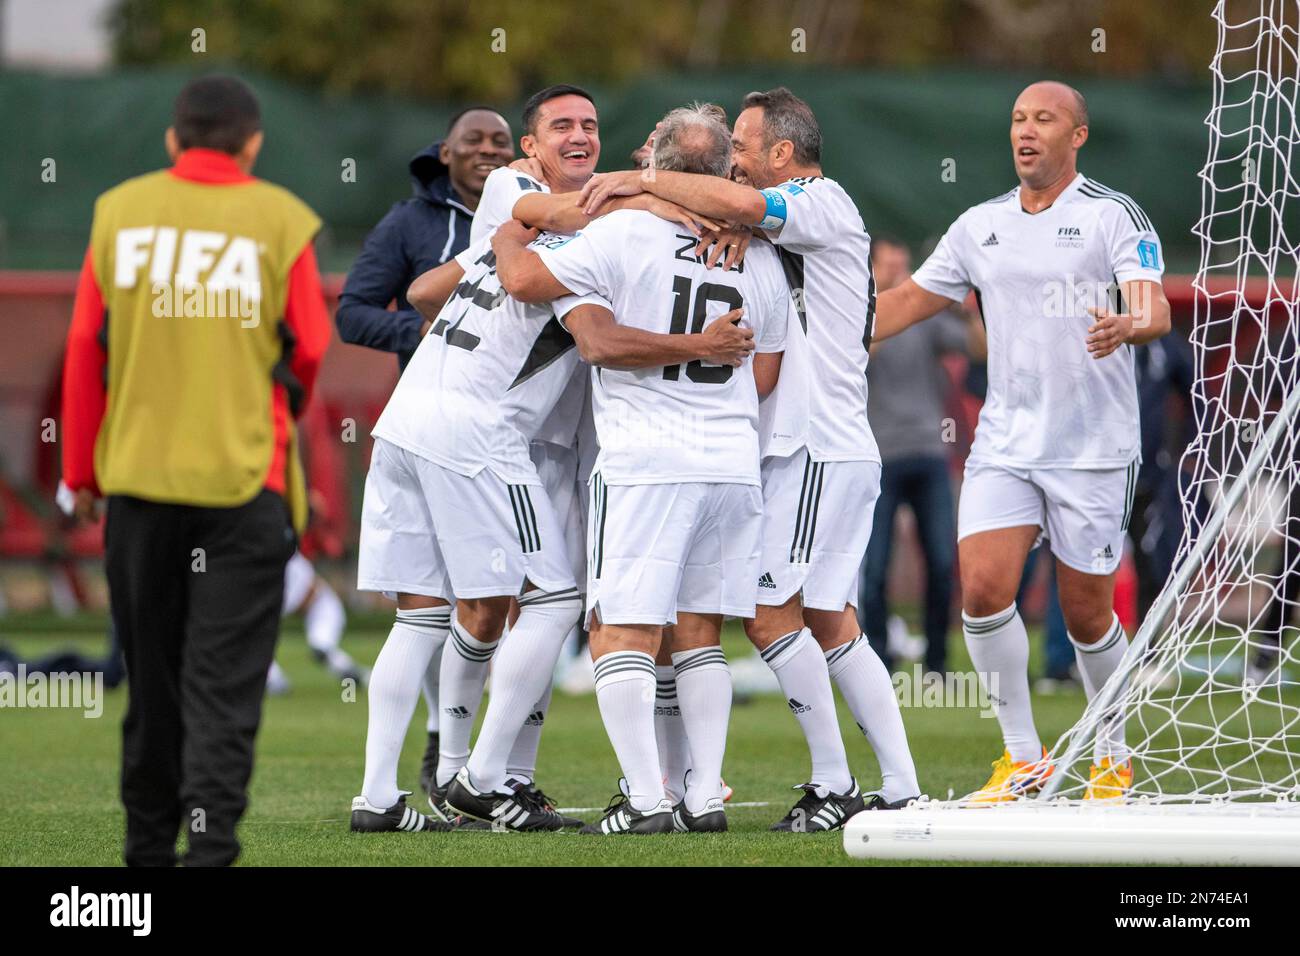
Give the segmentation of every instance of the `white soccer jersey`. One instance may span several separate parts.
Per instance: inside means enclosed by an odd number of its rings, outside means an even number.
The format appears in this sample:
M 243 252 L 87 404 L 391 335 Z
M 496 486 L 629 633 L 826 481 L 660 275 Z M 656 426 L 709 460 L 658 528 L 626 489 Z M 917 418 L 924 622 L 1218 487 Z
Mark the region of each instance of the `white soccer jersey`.
M 475 211 L 471 227 L 470 242 L 471 246 L 493 233 L 499 226 L 513 218 L 513 211 L 518 199 L 531 191 L 549 193 L 551 189 L 546 184 L 520 171 L 507 167 L 496 168 L 486 177 L 478 206 Z
M 556 316 L 583 301 L 609 306 L 601 297 L 567 297 L 548 304 L 526 305 L 509 298 L 499 284 L 489 239 L 483 239 L 455 257 L 466 273 L 412 357 L 372 434 L 470 478 L 488 466 L 500 479 L 513 484 L 540 484 L 527 445 L 564 391 L 579 360 L 573 340 Z M 557 237 L 545 234 L 538 242 Z
M 1087 330 L 1095 321 L 1086 308 L 1106 305 L 1108 286 L 1135 280 L 1160 281 L 1163 267 L 1159 241 L 1149 219 L 1130 198 L 1079 175 L 1049 208 L 1031 216 L 1020 207 L 1019 188 L 968 210 L 951 226 L 931 256 L 913 276 L 920 287 L 959 302 L 974 289 L 988 333 L 988 394 L 979 419 L 970 459 L 1021 468 L 1122 468 L 1141 455 L 1133 347 L 1125 345 L 1098 361 L 1086 351 Z
M 743 306 L 759 352 L 783 351 L 791 299 L 775 253 L 764 242 L 751 245 L 740 270 L 709 269 L 695 256 L 696 239 L 680 226 L 640 210 L 621 210 L 598 219 L 571 239 L 539 244 L 538 253 L 556 278 L 573 292 L 594 292 L 610 300 L 617 323 L 660 333 L 698 332 L 726 312 Z M 594 369 L 592 379 L 593 409 L 601 449 L 596 466 L 606 485 L 705 482 L 759 483 L 758 402 L 751 361 L 738 368 L 710 365 L 698 360 L 683 365 L 635 370 Z
M 881 460 L 868 420 L 866 370 L 875 303 L 875 287 L 870 268 L 870 239 L 854 202 L 836 181 L 822 177 L 799 177 L 761 191 L 767 200 L 767 216 L 762 226 L 777 247 L 789 286 L 795 295 L 799 328 L 805 337 L 806 355 L 799 355 L 795 344 L 786 353 L 792 359 L 789 379 L 783 361 L 781 393 L 765 403 L 764 421 L 771 435 L 763 452 L 770 455 L 788 455 L 805 444 L 815 461 Z

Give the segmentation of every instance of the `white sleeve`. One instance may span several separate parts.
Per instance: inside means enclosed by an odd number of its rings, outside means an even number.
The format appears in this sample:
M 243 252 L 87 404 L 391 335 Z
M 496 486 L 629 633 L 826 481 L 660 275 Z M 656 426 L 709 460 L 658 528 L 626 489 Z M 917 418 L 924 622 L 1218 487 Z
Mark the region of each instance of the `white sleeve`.
M 808 188 L 790 181 L 760 191 L 766 202 L 765 216 L 760 226 L 774 244 L 789 248 L 792 252 L 807 253 L 819 251 L 831 244 L 838 228 L 837 220 L 841 218 L 831 206 L 832 193 L 823 188 Z
M 612 314 L 614 310 L 613 305 L 605 298 L 599 294 L 591 293 L 592 294 L 564 296 L 553 301 L 552 308 L 555 315 L 563 327 L 568 330 L 566 319 L 569 313 L 581 305 L 592 305 L 599 306 L 607 310 Z
M 485 181 L 479 204 L 472 219 L 470 240 L 471 244 L 486 236 L 490 236 L 499 226 L 513 218 L 514 207 L 520 197 L 532 191 L 546 192 L 545 187 L 532 177 L 522 172 L 504 166 L 490 173 Z
M 620 247 L 607 218 L 602 217 L 571 237 L 555 235 L 542 235 L 530 245 L 557 280 L 574 294 L 597 293 L 609 300 L 614 300 L 618 268 L 617 255 Z
M 793 311 L 793 300 L 787 286 L 781 281 L 765 304 L 766 309 L 761 327 L 755 337 L 755 349 L 759 354 L 785 351 L 787 334 Z
M 966 230 L 960 217 L 947 231 L 927 260 L 916 270 L 912 277 L 916 284 L 930 292 L 961 303 L 974 286 L 964 260 Z
M 1133 281 L 1161 281 L 1164 265 L 1160 243 L 1150 221 L 1136 204 L 1120 203 L 1107 203 L 1107 207 L 1115 207 L 1109 212 L 1110 226 L 1109 253 L 1111 269 L 1118 283 Z

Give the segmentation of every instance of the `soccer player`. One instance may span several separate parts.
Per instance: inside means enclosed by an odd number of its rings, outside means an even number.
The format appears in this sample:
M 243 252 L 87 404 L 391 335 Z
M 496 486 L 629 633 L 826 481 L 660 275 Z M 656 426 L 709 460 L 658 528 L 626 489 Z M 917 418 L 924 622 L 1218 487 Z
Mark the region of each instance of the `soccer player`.
M 408 288 L 417 277 L 454 257 L 468 246 L 472 221 L 490 171 L 509 163 L 514 155 L 511 130 L 506 118 L 493 109 L 475 105 L 451 117 L 444 138 L 415 155 L 409 163 L 413 197 L 395 204 L 368 235 L 362 249 L 349 271 L 334 319 L 344 342 L 395 353 L 400 367 L 404 369 L 429 324 L 406 298 Z M 425 750 L 420 769 L 420 789 L 427 794 L 431 791 L 439 752 L 439 677 L 442 647 L 436 649 L 422 685 L 427 708 Z M 399 604 L 418 607 L 419 595 L 399 596 Z
M 1034 723 L 1027 676 L 1028 640 L 1014 599 L 1026 555 L 1044 537 L 1055 555 L 1059 598 L 1087 696 L 1091 699 L 1114 671 L 1129 641 L 1113 609 L 1115 570 L 1120 561 L 1140 451 L 1133 347 L 1158 339 L 1170 329 L 1169 307 L 1161 286 L 1162 256 L 1152 223 L 1133 200 L 1078 173 L 1076 160 L 1090 133 L 1087 106 L 1081 93 L 1059 82 L 1038 82 L 1024 89 L 1013 105 L 1009 135 L 1019 186 L 962 214 L 914 277 L 880 296 L 876 335 L 883 339 L 964 299 L 973 290 L 988 332 L 989 384 L 961 489 L 958 522 L 964 634 L 970 656 L 994 703 L 1006 746 L 987 783 L 966 798 L 973 805 L 1005 801 L 1036 791 L 1052 772 Z M 1122 722 L 1115 721 L 1098 732 L 1088 798 L 1118 797 L 1130 787 L 1132 778 Z M 1108 301 L 1118 285 L 1118 305 Z
M 591 484 L 588 608 L 598 704 L 625 781 L 603 818 L 583 832 L 605 834 L 725 831 L 721 774 L 731 697 L 730 675 L 719 643 L 722 616 L 754 617 L 763 507 L 759 473 L 758 399 L 776 384 L 792 301 L 772 247 L 752 245 L 742 266 L 732 271 L 708 270 L 694 235 L 647 212 L 628 210 L 603 216 L 570 240 L 537 243 L 530 253 L 511 232 L 499 231 L 493 243 L 502 280 L 511 295 L 538 301 L 580 290 L 605 297 L 614 308 L 578 307 L 565 320 L 593 367 L 593 403 L 600 450 Z M 673 332 L 703 329 L 710 317 L 742 310 L 756 347 L 755 360 L 736 367 L 698 362 L 666 365 L 628 360 L 614 345 L 624 329 Z M 663 119 L 654 146 L 655 167 L 725 179 L 730 169 L 730 133 L 712 110 L 697 106 L 674 110 Z M 672 663 L 692 763 L 683 798 L 676 806 L 666 797 L 655 734 L 656 654 L 666 625 L 675 624 Z
M 575 85 L 554 85 L 538 91 L 525 103 L 522 120 L 525 133 L 519 143 L 528 161 L 489 173 L 472 225 L 471 242 L 482 241 L 504 223 L 514 220 L 555 233 L 570 234 L 591 221 L 576 201 L 577 192 L 593 173 L 600 156 L 598 113 L 590 94 Z M 594 427 L 590 425 L 588 377 L 576 361 L 553 409 L 530 433 L 530 453 L 563 529 L 579 593 L 584 592 L 585 495 L 579 492 L 579 481 L 584 487 L 594 461 Z M 430 793 L 431 805 L 438 806 L 445 798 L 448 785 L 469 759 L 471 734 L 494 650 L 500 634 L 483 646 L 450 643 L 453 653 L 443 656 L 441 679 L 445 717 L 438 768 Z M 507 763 L 512 778 L 523 783 L 542 804 L 554 806 L 534 782 L 538 748 L 552 690 L 549 681 L 527 714 Z M 687 221 L 680 211 L 649 196 L 633 204 Z M 418 285 L 411 292 L 428 314 L 435 315 L 443 303 L 435 296 L 421 299 L 422 290 Z M 570 631 L 580 626 L 579 615 L 575 615 Z
M 647 191 L 709 217 L 757 226 L 776 246 L 796 303 L 797 325 L 790 336 L 780 383 L 764 405 L 761 427 L 764 524 L 757 615 L 747 627 L 748 636 L 777 677 L 811 750 L 812 774 L 799 801 L 772 829 L 807 832 L 835 829 L 858 810 L 899 807 L 920 794 L 897 700 L 886 669 L 861 633 L 853 606 L 857 599 L 857 574 L 870 536 L 874 505 L 879 493 L 880 457 L 867 420 L 867 367 L 875 294 L 869 263 L 870 240 L 857 209 L 841 185 L 821 174 L 821 131 L 809 106 L 785 88 L 747 95 L 733 130 L 733 181 L 658 169 L 598 175 L 583 190 L 588 209 L 610 197 Z M 832 677 L 878 757 L 883 777 L 882 789 L 868 804 L 851 774 L 835 713 Z

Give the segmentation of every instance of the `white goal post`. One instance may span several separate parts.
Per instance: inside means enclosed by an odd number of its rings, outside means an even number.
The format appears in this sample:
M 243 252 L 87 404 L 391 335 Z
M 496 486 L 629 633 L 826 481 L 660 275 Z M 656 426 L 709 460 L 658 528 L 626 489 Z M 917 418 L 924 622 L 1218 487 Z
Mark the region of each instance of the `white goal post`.
M 1208 157 L 1201 174 L 1200 258 L 1191 341 L 1197 366 L 1192 401 L 1197 432 L 1180 463 L 1184 531 L 1174 569 L 1116 671 L 1050 751 L 1055 772 L 1035 799 L 973 810 L 931 801 L 897 812 L 863 812 L 845 826 L 845 849 L 852 857 L 1011 862 L 1234 864 L 1300 864 L 1300 481 L 1300 171 L 1292 167 L 1293 152 L 1300 149 L 1300 0 L 1220 0 L 1213 13 L 1219 37 L 1213 62 Z M 1112 747 L 1119 726 L 1133 761 L 1134 787 L 1123 801 L 1084 801 L 1090 770 L 1104 739 Z

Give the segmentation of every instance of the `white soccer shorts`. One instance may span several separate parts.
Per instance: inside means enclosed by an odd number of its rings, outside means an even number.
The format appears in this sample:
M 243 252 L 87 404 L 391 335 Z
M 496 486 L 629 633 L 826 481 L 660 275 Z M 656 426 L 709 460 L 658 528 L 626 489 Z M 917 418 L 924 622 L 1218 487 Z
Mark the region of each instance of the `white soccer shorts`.
M 1036 526 L 1042 529 L 1038 541 L 1049 540 L 1051 553 L 1066 565 L 1084 573 L 1102 575 L 1113 573 L 1119 564 L 1131 512 L 1138 465 L 1135 461 L 1127 467 L 1101 470 L 1061 468 L 1027 470 L 969 460 L 966 464 L 958 511 L 958 540 L 983 531 L 1022 526 Z
M 837 612 L 858 602 L 858 574 L 871 534 L 875 505 L 880 493 L 881 464 L 870 461 L 814 461 L 805 449 L 788 456 L 766 458 L 762 465 L 764 512 L 763 547 L 757 600 L 760 605 L 780 606 L 801 591 L 803 607 Z
M 588 608 L 602 623 L 657 625 L 676 623 L 678 611 L 749 618 L 754 617 L 762 519 L 762 496 L 758 486 L 730 483 L 691 483 L 606 486 L 597 472 L 590 482 L 590 517 L 588 537 Z
M 564 534 L 544 489 L 539 485 L 508 484 L 487 468 L 471 479 L 394 445 L 377 438 L 365 484 L 358 564 L 358 589 L 397 593 L 413 593 L 446 599 L 520 595 L 526 579 L 547 592 L 575 588 Z
M 567 555 L 580 593 L 585 593 L 586 577 L 586 525 L 587 491 L 577 480 L 579 460 L 577 449 L 548 442 L 534 441 L 530 446 L 530 456 L 537 469 L 545 490 L 564 532 Z

